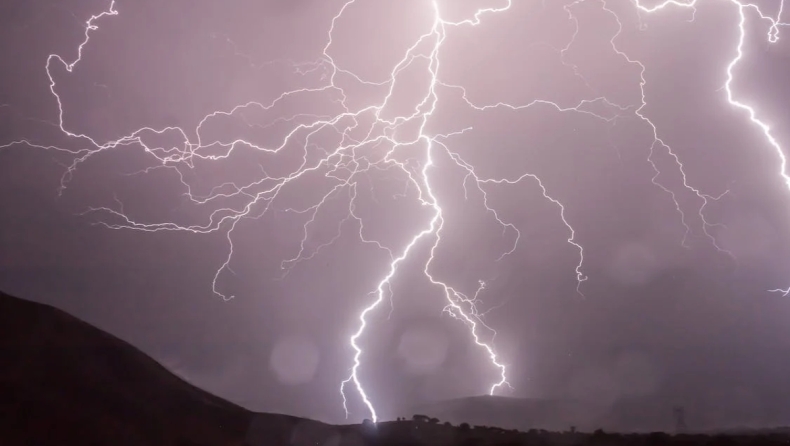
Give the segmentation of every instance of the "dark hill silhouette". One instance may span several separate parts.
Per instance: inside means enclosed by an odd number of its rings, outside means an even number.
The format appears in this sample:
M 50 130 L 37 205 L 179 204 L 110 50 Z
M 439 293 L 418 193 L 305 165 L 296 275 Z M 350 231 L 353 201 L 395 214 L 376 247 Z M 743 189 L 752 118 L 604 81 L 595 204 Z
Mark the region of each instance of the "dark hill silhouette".
M 1 444 L 112 444 L 117 445 L 181 443 L 188 444 L 241 444 L 252 413 L 195 387 L 178 378 L 154 360 L 125 342 L 50 306 L 22 300 L 0 293 L 0 433 L 14 437 L 0 440 Z
M 372 445 L 381 446 L 566 445 L 753 444 L 758 445 L 787 444 L 787 429 L 722 436 L 690 435 L 675 437 L 666 434 L 630 435 L 532 430 L 525 432 L 469 424 L 453 425 L 433 417 L 438 414 L 420 415 L 405 420 L 357 425 L 334 426 L 286 415 L 253 413 L 193 386 L 179 378 L 151 358 L 127 343 L 50 306 L 25 301 L 0 293 L 0 446 L 146 446 L 161 445 L 184 446 L 361 446 Z M 470 400 L 478 404 L 515 405 L 517 410 L 523 401 Z
M 287 444 L 295 426 L 304 423 L 296 417 L 270 414 L 255 414 L 197 388 L 177 377 L 151 358 L 129 344 L 53 307 L 23 300 L 0 293 L 0 442 L 3 446 L 24 445 L 149 445 L 162 444 L 185 445 L 242 445 L 249 433 L 249 427 L 254 424 L 256 437 L 277 441 L 281 438 Z

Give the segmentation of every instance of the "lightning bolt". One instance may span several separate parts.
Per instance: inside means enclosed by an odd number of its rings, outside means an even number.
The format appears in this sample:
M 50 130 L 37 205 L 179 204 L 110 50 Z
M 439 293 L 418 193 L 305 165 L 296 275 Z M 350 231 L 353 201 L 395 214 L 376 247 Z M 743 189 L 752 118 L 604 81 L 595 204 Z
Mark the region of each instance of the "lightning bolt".
M 759 19 L 770 23 L 767 39 L 770 43 L 778 43 L 780 27 L 789 25 L 781 21 L 781 17 L 784 10 L 784 0 L 779 0 L 779 7 L 775 17 L 765 14 L 757 5 L 739 0 L 726 0 L 738 10 L 738 39 L 734 51 L 735 55 L 726 66 L 726 80 L 723 86 L 728 104 L 738 109 L 744 111 L 752 124 L 759 128 L 768 144 L 773 148 L 779 160 L 778 172 L 784 181 L 786 187 L 790 190 L 790 176 L 787 171 L 787 158 L 783 149 L 779 142 L 772 133 L 770 126 L 758 117 L 758 111 L 752 106 L 737 99 L 733 89 L 733 83 L 735 78 L 734 71 L 744 56 L 744 47 L 747 34 L 747 11 L 753 11 Z M 651 126 L 656 143 L 665 147 L 678 164 L 683 177 L 683 185 L 694 192 L 704 202 L 699 209 L 699 215 L 703 222 L 703 230 L 717 248 L 721 250 L 716 243 L 715 238 L 706 231 L 712 225 L 706 221 L 703 215 L 703 210 L 709 199 L 717 200 L 727 192 L 715 197 L 701 193 L 700 190 L 689 185 L 681 162 L 677 154 L 659 138 L 656 126 L 647 118 L 639 112 L 646 104 L 644 97 L 644 87 L 646 83 L 644 76 L 645 67 L 637 61 L 633 61 L 621 51 L 617 50 L 613 38 L 612 44 L 616 51 L 631 62 L 639 64 L 642 69 L 642 106 L 636 113 Z M 678 7 L 692 10 L 692 21 L 696 15 L 696 7 L 699 0 L 680 1 L 676 0 L 666 0 L 653 6 L 645 6 L 641 0 L 633 0 L 639 12 L 648 13 L 655 13 L 669 7 Z M 785 289 L 773 289 L 767 291 L 781 293 L 786 296 L 790 293 L 790 287 Z M 659 186 L 668 191 L 664 186 Z
M 198 234 L 221 233 L 226 237 L 228 249 L 212 280 L 212 291 L 225 301 L 235 297 L 219 291 L 218 280 L 225 271 L 232 273 L 235 231 L 241 219 L 258 219 L 276 211 L 290 185 L 320 176 L 330 183 L 322 197 L 307 207 L 286 206 L 282 211 L 306 217 L 297 253 L 281 262 L 282 279 L 300 262 L 309 260 L 341 237 L 345 225 L 356 225 L 359 241 L 376 247 L 390 262 L 371 295 L 373 300 L 358 313 L 358 326 L 348 339 L 354 354 L 348 378 L 339 385 L 346 417 L 350 413 L 346 388 L 353 387 L 374 422 L 380 418 L 360 377 L 364 350 L 361 341 L 372 323 L 370 318 L 388 297 L 392 300 L 392 282 L 405 261 L 421 262 L 423 275 L 447 300 L 443 312 L 467 326 L 472 340 L 489 359 L 499 377 L 487 388 L 491 395 L 508 385 L 506 364 L 498 357 L 493 343 L 497 332 L 487 325 L 478 304 L 487 284 L 482 280 L 472 296 L 432 272 L 444 231 L 445 210 L 433 187 L 440 157 L 465 173 L 463 187 L 467 200 L 469 186 L 479 192 L 481 208 L 502 227 L 503 235 L 511 234 L 512 245 L 500 255 L 498 262 L 517 250 L 522 235 L 514 223 L 505 220 L 487 198 L 491 187 L 514 187 L 526 182 L 537 186 L 546 200 L 557 207 L 559 220 L 567 230 L 567 241 L 579 254 L 575 268 L 576 292 L 583 297 L 581 286 L 588 278 L 584 273 L 584 250 L 560 200 L 551 195 L 541 178 L 529 171 L 512 178 L 481 178 L 474 166 L 453 150 L 453 141 L 472 128 L 446 133 L 432 133 L 428 125 L 442 97 L 456 97 L 473 111 L 505 110 L 516 113 L 531 107 L 576 114 L 611 125 L 624 116 L 635 116 L 653 131 L 647 161 L 656 173 L 650 181 L 669 195 L 685 229 L 682 246 L 693 231 L 675 189 L 660 182 L 655 156 L 662 150 L 672 158 L 683 180 L 680 186 L 700 199 L 695 211 L 701 222 L 701 231 L 718 250 L 729 255 L 708 230 L 718 224 L 707 221 L 704 208 L 711 202 L 721 199 L 728 191 L 715 195 L 704 193 L 689 181 L 679 155 L 660 137 L 658 128 L 643 112 L 646 106 L 646 66 L 619 49 L 617 41 L 624 27 L 618 15 L 605 0 L 574 0 L 563 7 L 576 29 L 565 47 L 557 50 L 563 64 L 586 83 L 590 96 L 570 105 L 539 99 L 523 104 L 498 103 L 482 104 L 471 101 L 464 86 L 442 81 L 440 56 L 450 28 L 478 27 L 488 16 L 507 13 L 512 7 L 512 0 L 500 0 L 497 7 L 479 8 L 467 20 L 451 21 L 444 16 L 439 0 L 424 0 L 432 19 L 430 28 L 413 42 L 383 81 L 372 81 L 342 67 L 331 55 L 338 22 L 358 0 L 347 0 L 332 18 L 320 59 L 306 63 L 289 62 L 300 77 L 320 73 L 321 85 L 286 91 L 267 103 L 250 101 L 226 110 L 217 110 L 203 117 L 191 133 L 179 127 L 144 127 L 118 139 L 102 142 L 86 134 L 68 130 L 52 66 L 59 65 L 72 74 L 101 19 L 119 14 L 114 0 L 101 12 L 86 20 L 84 37 L 71 61 L 52 53 L 45 64 L 50 90 L 58 107 L 58 129 L 79 148 L 40 143 L 29 139 L 15 140 L 0 148 L 22 145 L 68 153 L 72 157 L 61 179 L 59 193 L 63 192 L 80 165 L 98 153 L 124 148 L 141 148 L 153 164 L 135 175 L 163 169 L 173 172 L 190 203 L 212 209 L 205 221 L 185 225 L 172 221 L 148 222 L 136 220 L 124 211 L 123 203 L 115 197 L 116 207 L 89 207 L 85 213 L 103 216 L 97 223 L 110 228 L 153 232 L 182 231 Z M 575 41 L 580 25 L 574 9 L 587 1 L 597 2 L 618 24 L 610 42 L 613 52 L 640 69 L 641 100 L 635 104 L 618 104 L 597 93 L 575 65 L 566 60 L 566 52 Z M 406 185 L 401 197 L 413 197 L 431 214 L 426 224 L 398 248 L 368 236 L 365 219 L 357 212 L 359 179 L 374 172 L 399 174 Z M 302 155 L 299 165 L 286 174 L 269 174 L 262 165 L 260 178 L 246 183 L 224 182 L 204 194 L 197 193 L 189 175 L 198 165 L 226 160 L 239 150 L 253 150 L 267 156 L 275 156 L 296 147 Z M 775 17 L 763 13 L 757 6 L 738 0 L 725 0 L 739 9 L 739 38 L 733 59 L 726 68 L 725 89 L 729 104 L 744 111 L 779 155 L 779 172 L 790 190 L 787 161 L 781 146 L 753 107 L 736 99 L 733 92 L 734 70 L 743 57 L 748 10 L 771 23 L 767 38 L 770 43 L 778 41 L 784 2 Z M 282 124 L 292 126 L 278 144 L 260 145 L 246 139 L 218 140 L 206 136 L 208 123 L 221 118 L 237 118 L 249 126 L 265 129 Z M 248 113 L 274 113 L 287 100 L 303 96 L 330 101 L 338 110 L 330 113 L 281 115 L 265 125 L 254 124 Z M 392 115 L 394 91 L 406 69 L 425 64 L 422 73 L 428 85 L 416 93 L 410 113 Z M 348 211 L 329 240 L 311 249 L 308 240 L 321 212 L 332 200 L 348 203 Z M 380 101 L 371 101 L 363 106 L 353 105 L 344 82 L 386 91 Z M 639 15 L 655 13 L 669 7 L 687 8 L 696 14 L 697 0 L 670 0 L 648 7 L 638 0 L 630 0 Z M 165 146 L 150 142 L 158 136 L 176 136 L 181 144 Z M 336 142 L 327 149 L 320 139 L 331 134 Z M 419 246 L 427 246 L 427 258 L 419 258 Z M 226 38 L 238 56 L 253 60 L 239 53 L 234 43 Z M 770 290 L 790 295 L 790 288 Z M 406 156 L 417 148 L 419 156 Z M 602 105 L 608 113 L 595 112 Z

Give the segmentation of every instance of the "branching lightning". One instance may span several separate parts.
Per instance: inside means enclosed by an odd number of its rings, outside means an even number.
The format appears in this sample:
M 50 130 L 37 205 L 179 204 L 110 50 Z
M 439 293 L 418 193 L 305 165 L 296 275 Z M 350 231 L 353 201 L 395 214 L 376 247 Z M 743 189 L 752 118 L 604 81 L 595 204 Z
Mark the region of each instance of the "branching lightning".
M 170 221 L 142 222 L 125 213 L 120 201 L 117 207 L 91 207 L 85 212 L 102 214 L 101 224 L 109 228 L 148 231 L 184 231 L 201 234 L 223 233 L 229 250 L 213 276 L 213 293 L 225 300 L 235 297 L 221 292 L 217 282 L 223 272 L 229 271 L 234 253 L 234 232 L 242 218 L 260 218 L 272 212 L 281 199 L 282 191 L 310 175 L 320 174 L 334 183 L 317 202 L 302 208 L 287 206 L 284 210 L 306 216 L 298 252 L 281 263 L 284 276 L 301 261 L 307 261 L 340 238 L 344 224 L 356 223 L 360 242 L 376 246 L 390 262 L 371 295 L 374 299 L 358 313 L 358 326 L 348 340 L 354 354 L 349 377 L 339 385 L 344 409 L 349 415 L 347 387 L 354 388 L 373 421 L 380 418 L 359 376 L 365 349 L 359 343 L 370 327 L 371 315 L 392 292 L 392 282 L 404 262 L 424 261 L 423 274 L 446 298 L 445 313 L 467 325 L 473 341 L 490 360 L 499 378 L 488 388 L 490 395 L 508 385 L 506 367 L 493 348 L 496 331 L 486 324 L 477 304 L 486 284 L 482 281 L 474 294 L 466 293 L 436 275 L 432 268 L 441 245 L 446 213 L 432 186 L 437 174 L 436 154 L 445 155 L 466 173 L 463 183 L 465 193 L 470 185 L 482 195 L 482 211 L 489 213 L 513 239 L 511 247 L 500 255 L 500 260 L 516 251 L 522 234 L 514 223 L 506 221 L 488 201 L 489 188 L 526 184 L 537 185 L 544 198 L 557 207 L 559 220 L 567 229 L 567 241 L 579 254 L 575 267 L 576 291 L 582 296 L 582 283 L 588 279 L 584 272 L 584 249 L 561 201 L 553 197 L 537 174 L 526 172 L 514 178 L 482 178 L 473 166 L 452 149 L 454 139 L 461 137 L 469 128 L 445 134 L 430 134 L 428 124 L 442 98 L 449 94 L 461 98 L 468 107 L 481 113 L 497 108 L 515 113 L 528 108 L 544 108 L 563 113 L 574 113 L 609 123 L 623 116 L 635 116 L 652 130 L 648 161 L 656 174 L 650 180 L 671 197 L 686 231 L 681 243 L 685 246 L 692 227 L 677 197 L 677 190 L 658 181 L 660 171 L 653 156 L 662 149 L 673 159 L 682 178 L 680 187 L 695 194 L 701 202 L 696 211 L 702 223 L 701 231 L 719 251 L 730 254 L 719 246 L 709 229 L 716 225 L 705 218 L 705 206 L 727 194 L 708 195 L 690 183 L 679 155 L 661 138 L 659 128 L 642 112 L 647 107 L 645 65 L 629 56 L 616 45 L 623 28 L 619 15 L 606 4 L 614 0 L 576 0 L 563 7 L 577 28 L 565 48 L 558 51 L 563 64 L 584 80 L 592 95 L 568 107 L 548 100 L 537 100 L 524 104 L 494 103 L 481 105 L 470 100 L 464 87 L 442 81 L 440 56 L 450 28 L 477 27 L 490 15 L 509 13 L 513 0 L 499 0 L 496 7 L 480 8 L 468 20 L 452 21 L 445 18 L 439 0 L 425 0 L 425 13 L 432 16 L 431 26 L 406 51 L 383 82 L 371 82 L 340 66 L 332 56 L 333 39 L 341 17 L 360 0 L 347 0 L 330 21 L 325 44 L 318 62 L 294 65 L 299 73 L 324 72 L 322 86 L 286 91 L 269 103 L 249 102 L 205 115 L 191 133 L 179 127 L 143 127 L 119 139 L 102 143 L 88 135 L 70 131 L 64 117 L 65 108 L 51 67 L 57 63 L 71 73 L 81 59 L 99 20 L 119 14 L 114 0 L 101 13 L 92 15 L 86 22 L 84 37 L 71 61 L 54 53 L 47 58 L 45 67 L 58 109 L 58 125 L 63 134 L 84 146 L 75 150 L 28 140 L 16 140 L 1 147 L 20 145 L 66 152 L 73 157 L 61 180 L 61 193 L 82 163 L 98 153 L 125 147 L 142 148 L 153 164 L 146 170 L 167 169 L 175 173 L 189 200 L 198 206 L 215 206 L 206 221 L 185 225 Z M 573 10 L 585 1 L 596 2 L 616 20 L 617 27 L 610 41 L 613 52 L 639 68 L 641 96 L 636 104 L 617 104 L 594 92 L 576 66 L 566 60 L 566 51 L 576 39 L 579 23 Z M 395 171 L 404 176 L 408 188 L 416 192 L 419 203 L 432 213 L 424 227 L 411 236 L 406 246 L 392 247 L 366 236 L 365 220 L 356 211 L 358 202 L 357 179 L 373 170 Z M 326 115 L 299 114 L 279 117 L 275 122 L 293 125 L 277 146 L 260 146 L 243 139 L 204 142 L 206 123 L 221 117 L 235 117 L 246 121 L 245 110 L 270 111 L 287 99 L 304 95 L 332 97 L 341 111 Z M 214 187 L 208 195 L 197 195 L 184 173 L 199 163 L 225 160 L 241 147 L 275 155 L 297 144 L 304 151 L 301 164 L 289 174 L 271 177 L 263 166 L 260 179 L 246 184 L 224 183 Z M 733 107 L 745 111 L 750 121 L 760 129 L 779 157 L 778 170 L 790 190 L 785 153 L 755 108 L 737 100 L 733 87 L 736 67 L 743 57 L 748 13 L 752 10 L 758 19 L 770 22 L 768 42 L 779 41 L 783 1 L 776 16 L 765 15 L 757 6 L 740 0 L 725 0 L 739 10 L 739 37 L 734 57 L 725 69 L 727 100 Z M 418 62 L 428 62 L 423 74 L 428 82 L 424 91 L 415 91 L 411 113 L 387 117 L 401 74 Z M 307 240 L 318 214 L 329 201 L 346 195 L 349 214 L 338 222 L 333 238 L 310 250 Z M 387 88 L 382 100 L 355 108 L 349 104 L 347 92 L 337 79 L 341 76 L 352 79 L 359 85 Z M 697 0 L 670 0 L 647 7 L 642 0 L 630 0 L 638 14 L 656 13 L 669 7 L 687 8 L 696 13 Z M 177 134 L 183 144 L 179 147 L 162 147 L 148 143 L 145 136 Z M 340 142 L 329 149 L 315 142 L 321 132 L 333 132 Z M 419 148 L 421 155 L 404 162 L 397 156 L 406 148 Z M 593 112 L 596 103 L 615 111 L 614 118 Z M 428 248 L 427 259 L 419 258 L 420 247 Z M 790 294 L 790 288 L 771 290 Z M 370 154 L 384 149 L 384 156 Z M 311 155 L 320 150 L 319 159 Z
M 770 23 L 767 39 L 770 43 L 776 43 L 779 39 L 780 28 L 789 24 L 782 22 L 782 14 L 784 10 L 784 0 L 780 0 L 778 10 L 775 17 L 766 14 L 755 4 L 739 0 L 726 0 L 738 10 L 738 38 L 734 56 L 725 68 L 726 80 L 723 87 L 728 103 L 735 108 L 745 111 L 751 123 L 755 125 L 760 129 L 769 145 L 774 149 L 779 159 L 778 171 L 786 186 L 790 191 L 790 176 L 787 171 L 787 159 L 784 151 L 777 139 L 773 135 L 769 126 L 758 117 L 758 111 L 752 106 L 737 99 L 733 90 L 734 70 L 744 57 L 744 47 L 747 35 L 747 13 L 752 10 L 758 18 Z M 645 66 L 628 58 L 629 62 L 638 63 L 642 70 L 642 77 L 641 82 L 643 95 L 642 106 L 636 113 L 650 125 L 653 131 L 655 143 L 665 147 L 678 164 L 683 177 L 683 185 L 702 199 L 703 203 L 698 211 L 703 223 L 703 231 L 718 250 L 723 251 L 716 243 L 715 238 L 706 230 L 712 225 L 704 218 L 703 211 L 709 200 L 717 200 L 728 192 L 715 197 L 701 193 L 700 190 L 689 185 L 683 166 L 677 154 L 658 137 L 658 131 L 655 125 L 647 118 L 639 112 L 646 104 L 644 97 L 644 87 L 646 83 L 644 76 Z M 654 13 L 669 7 L 689 8 L 692 12 L 692 21 L 696 14 L 696 7 L 699 0 L 682 1 L 678 0 L 666 0 L 653 6 L 645 6 L 641 0 L 633 0 L 639 12 L 648 13 Z M 772 292 L 779 292 L 785 295 L 790 294 L 790 288 L 768 290 Z M 617 49 L 613 42 L 613 48 L 620 54 L 627 58 L 625 54 Z M 659 186 L 671 193 L 663 186 Z

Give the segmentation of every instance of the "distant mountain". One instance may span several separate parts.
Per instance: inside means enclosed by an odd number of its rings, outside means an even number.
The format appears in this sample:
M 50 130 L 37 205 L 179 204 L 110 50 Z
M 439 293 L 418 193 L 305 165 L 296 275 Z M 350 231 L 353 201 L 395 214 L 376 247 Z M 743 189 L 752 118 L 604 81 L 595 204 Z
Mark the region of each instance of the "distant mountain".
M 572 425 L 578 425 L 578 417 L 574 416 L 578 410 L 578 405 L 571 401 L 515 398 L 485 395 L 481 396 L 460 398 L 419 405 L 406 411 L 424 414 L 454 423 L 467 422 L 472 425 L 481 426 L 497 426 L 507 429 L 517 429 L 525 431 L 529 429 L 563 430 Z
M 467 422 L 473 425 L 486 426 L 496 426 L 506 429 L 516 429 L 524 431 L 531 429 L 542 429 L 552 431 L 568 430 L 573 425 L 579 430 L 591 432 L 600 428 L 610 431 L 631 432 L 672 431 L 675 425 L 670 406 L 644 398 L 635 398 L 621 399 L 611 404 L 604 405 L 597 402 L 567 399 L 540 399 L 516 398 L 486 395 L 441 401 L 409 408 L 403 411 L 424 414 L 454 423 Z
M 332 427 L 321 423 L 282 415 L 253 413 L 199 389 L 177 377 L 151 358 L 129 344 L 59 310 L 46 305 L 26 301 L 0 293 L 0 446 L 29 445 L 41 446 L 90 445 L 248 445 L 267 444 L 315 444 L 314 437 L 329 438 Z

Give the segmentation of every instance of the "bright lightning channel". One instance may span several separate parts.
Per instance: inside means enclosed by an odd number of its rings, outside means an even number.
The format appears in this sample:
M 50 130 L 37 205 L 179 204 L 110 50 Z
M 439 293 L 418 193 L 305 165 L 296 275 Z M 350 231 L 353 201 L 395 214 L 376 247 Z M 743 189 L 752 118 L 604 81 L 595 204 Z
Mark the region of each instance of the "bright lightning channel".
M 610 42 L 614 52 L 640 68 L 641 103 L 634 105 L 618 105 L 601 96 L 585 99 L 572 106 L 563 106 L 547 100 L 537 100 L 521 105 L 503 103 L 477 104 L 469 100 L 464 87 L 443 82 L 440 77 L 439 54 L 450 27 L 478 26 L 487 14 L 506 13 L 512 6 L 512 0 L 503 0 L 500 7 L 480 8 L 469 19 L 455 22 L 443 19 L 438 0 L 427 0 L 433 17 L 431 28 L 411 45 L 383 83 L 368 81 L 338 65 L 330 54 L 337 22 L 357 0 L 347 0 L 332 19 L 321 59 L 313 63 L 294 65 L 300 75 L 324 70 L 327 82 L 324 86 L 287 91 L 267 104 L 249 102 L 225 111 L 215 111 L 204 117 L 194 130 L 194 142 L 181 127 L 141 128 L 119 139 L 102 143 L 87 135 L 69 131 L 64 121 L 64 108 L 51 67 L 56 62 L 70 73 L 80 61 L 99 20 L 119 13 L 113 0 L 106 10 L 88 18 L 83 38 L 72 61 L 55 54 L 48 56 L 45 68 L 50 82 L 49 88 L 58 106 L 58 125 L 63 134 L 89 146 L 76 150 L 41 144 L 25 139 L 11 142 L 0 148 L 21 144 L 43 149 L 67 152 L 74 157 L 61 179 L 61 193 L 80 165 L 97 153 L 121 147 L 141 147 L 156 163 L 142 172 L 163 168 L 175 171 L 189 199 L 197 205 L 210 205 L 225 199 L 242 197 L 248 200 L 244 206 L 218 206 L 202 224 L 184 225 L 166 221 L 155 223 L 138 222 L 126 214 L 119 200 L 117 208 L 93 207 L 86 212 L 113 217 L 116 222 L 99 221 L 108 228 L 147 231 L 184 231 L 203 234 L 223 231 L 228 243 L 228 253 L 212 279 L 212 292 L 224 299 L 232 299 L 218 290 L 217 282 L 223 271 L 229 271 L 234 249 L 232 234 L 241 218 L 260 218 L 270 212 L 285 187 L 312 173 L 321 173 L 337 182 L 318 202 L 306 208 L 288 207 L 287 211 L 308 216 L 298 253 L 281 264 L 285 275 L 297 263 L 311 258 L 340 237 L 343 224 L 352 220 L 358 224 L 360 241 L 374 245 L 389 256 L 389 267 L 372 294 L 376 298 L 358 314 L 359 326 L 349 339 L 354 355 L 350 375 L 340 386 L 344 409 L 349 416 L 345 386 L 353 385 L 374 422 L 378 420 L 378 414 L 359 377 L 364 352 L 359 342 L 369 325 L 369 316 L 384 301 L 401 264 L 413 258 L 415 249 L 423 240 L 432 240 L 423 271 L 425 277 L 442 291 L 447 302 L 444 311 L 467 326 L 474 342 L 486 353 L 500 377 L 488 388 L 491 395 L 504 386 L 508 386 L 506 366 L 498 359 L 492 343 L 497 333 L 487 325 L 476 305 L 485 285 L 482 281 L 472 298 L 431 274 L 431 267 L 441 242 L 444 219 L 443 209 L 431 186 L 436 152 L 443 152 L 467 173 L 463 183 L 465 193 L 469 182 L 482 193 L 484 210 L 490 213 L 502 227 L 515 235 L 512 247 L 501 255 L 500 260 L 516 250 L 521 235 L 515 225 L 502 219 L 496 209 L 488 205 L 486 186 L 513 185 L 526 180 L 534 181 L 541 190 L 544 198 L 558 207 L 560 219 L 568 231 L 568 243 L 578 250 L 579 260 L 575 268 L 578 294 L 587 276 L 583 273 L 584 249 L 575 239 L 576 231 L 566 218 L 565 206 L 551 195 L 538 176 L 527 172 L 516 178 L 480 178 L 472 165 L 450 149 L 450 141 L 470 129 L 444 134 L 428 135 L 426 127 L 440 100 L 439 91 L 457 92 L 470 108 L 481 111 L 497 108 L 517 111 L 532 107 L 548 107 L 560 112 L 577 113 L 608 122 L 632 112 L 652 129 L 653 138 L 648 159 L 656 174 L 650 180 L 671 196 L 686 231 L 682 245 L 692 231 L 673 190 L 657 181 L 660 172 L 653 158 L 655 150 L 663 149 L 673 158 L 682 177 L 682 186 L 696 195 L 702 202 L 697 211 L 702 223 L 702 231 L 715 247 L 724 253 L 708 230 L 716 224 L 707 221 L 704 215 L 705 206 L 727 194 L 709 195 L 690 185 L 679 156 L 660 138 L 658 128 L 641 111 L 647 106 L 645 91 L 645 66 L 619 49 L 615 43 L 622 30 L 622 22 L 605 0 L 595 0 L 616 19 L 618 27 Z M 386 170 L 395 169 L 406 176 L 420 203 L 432 211 L 431 219 L 399 252 L 365 236 L 364 220 L 355 213 L 357 198 L 356 176 L 366 173 L 371 169 Z M 336 95 L 343 111 L 333 116 L 300 115 L 278 118 L 276 122 L 297 122 L 276 147 L 263 147 L 242 139 L 204 143 L 203 127 L 209 120 L 219 117 L 240 116 L 247 109 L 271 110 L 287 98 L 303 94 Z M 263 170 L 260 179 L 247 184 L 223 183 L 202 197 L 195 194 L 181 169 L 193 169 L 196 162 L 209 162 L 228 158 L 237 148 L 244 147 L 271 154 L 278 154 L 301 135 L 304 140 L 302 164 L 290 174 L 272 177 Z M 735 99 L 732 88 L 734 70 L 744 53 L 747 11 L 753 9 L 761 19 L 770 21 L 768 41 L 778 42 L 784 1 L 775 17 L 764 14 L 757 6 L 737 0 L 726 0 L 739 10 L 739 38 L 735 56 L 726 68 L 725 90 L 729 104 L 747 112 L 751 122 L 760 128 L 780 159 L 779 171 L 790 190 L 790 178 L 786 171 L 787 160 L 781 147 L 754 108 Z M 427 61 L 428 86 L 410 114 L 387 119 L 381 114 L 390 103 L 399 74 L 417 60 Z M 319 209 L 346 190 L 349 202 L 349 216 L 339 222 L 336 234 L 331 240 L 308 252 L 306 241 Z M 336 83 L 341 73 L 364 85 L 389 87 L 382 101 L 352 111 L 347 104 L 346 91 Z M 342 141 L 318 161 L 309 162 L 307 152 L 317 134 L 327 129 L 336 131 Z M 631 0 L 638 13 L 654 13 L 671 6 L 691 9 L 695 13 L 697 0 L 682 1 L 670 0 L 648 7 L 638 0 Z M 565 52 L 574 43 L 579 24 L 572 8 L 589 0 L 577 0 L 563 7 L 577 27 L 566 47 L 559 51 L 562 62 L 589 85 L 575 66 L 565 61 Z M 419 145 L 424 151 L 417 168 L 394 157 L 398 148 Z M 174 132 L 184 141 L 181 147 L 150 146 L 143 136 L 161 135 Z M 375 163 L 359 152 L 388 145 L 387 155 Z M 596 102 L 616 111 L 616 117 L 604 117 L 585 108 Z M 410 138 L 396 137 L 396 131 L 411 123 L 419 123 L 417 133 Z M 361 139 L 351 137 L 351 130 L 364 129 L 363 120 L 366 116 L 374 118 Z M 225 150 L 220 154 L 203 154 L 208 148 Z M 790 294 L 790 288 L 773 291 Z
M 723 87 L 728 103 L 735 108 L 745 111 L 751 123 L 759 128 L 768 144 L 773 148 L 779 160 L 778 172 L 784 181 L 786 187 L 790 190 L 790 176 L 787 171 L 787 157 L 779 142 L 772 133 L 769 125 L 759 118 L 757 110 L 752 106 L 741 101 L 736 98 L 733 90 L 734 70 L 744 57 L 744 49 L 747 33 L 747 11 L 753 11 L 759 19 L 770 23 L 767 39 L 770 43 L 778 43 L 780 28 L 790 24 L 782 22 L 782 16 L 785 0 L 779 0 L 778 9 L 775 16 L 766 15 L 757 5 L 739 0 L 726 0 L 738 10 L 738 38 L 735 50 L 735 55 L 726 66 L 726 80 Z M 692 21 L 696 13 L 696 7 L 699 0 L 680 1 L 676 0 L 666 0 L 651 7 L 645 6 L 641 0 L 633 0 L 639 12 L 654 13 L 669 7 L 677 7 L 691 9 L 693 14 Z M 701 217 L 708 198 L 717 199 L 721 197 L 711 197 L 688 185 L 678 156 L 668 148 L 657 136 L 657 130 L 651 121 L 640 114 L 638 115 L 648 122 L 653 129 L 656 141 L 667 147 L 670 152 L 680 166 L 683 176 L 684 186 L 692 190 L 703 200 L 703 206 L 698 210 Z M 772 289 L 767 291 L 781 293 L 786 297 L 790 292 L 790 287 L 783 289 Z M 644 67 L 641 63 L 634 61 L 642 67 L 642 80 L 643 106 L 646 105 L 644 101 Z M 705 230 L 706 235 L 711 239 L 716 247 L 720 249 L 711 235 Z M 703 224 L 709 226 L 708 222 L 702 217 Z M 617 52 L 626 56 L 614 47 Z

